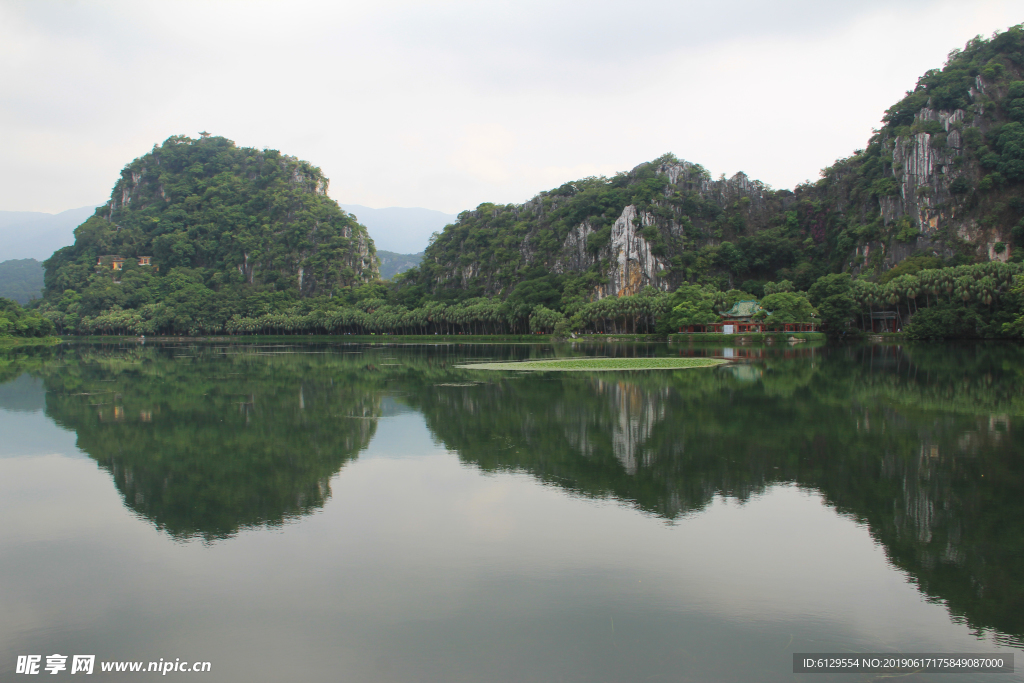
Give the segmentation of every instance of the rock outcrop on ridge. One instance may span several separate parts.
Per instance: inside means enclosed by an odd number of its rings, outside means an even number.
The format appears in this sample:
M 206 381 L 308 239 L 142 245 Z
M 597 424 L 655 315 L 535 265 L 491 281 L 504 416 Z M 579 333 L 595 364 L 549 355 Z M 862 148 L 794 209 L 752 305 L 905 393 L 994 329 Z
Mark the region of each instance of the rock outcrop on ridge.
M 405 282 L 438 296 L 507 295 L 522 283 L 555 274 L 563 278 L 583 277 L 596 297 L 632 294 L 647 286 L 669 290 L 684 281 L 714 281 L 725 288 L 787 278 L 803 289 L 826 272 L 882 273 L 911 256 L 930 255 L 951 263 L 1020 259 L 1024 238 L 1024 27 L 1020 25 L 952 52 L 945 67 L 927 72 L 905 98 L 889 109 L 866 148 L 824 170 L 820 181 L 778 191 L 741 173 L 714 181 L 704 167 L 668 155 L 611 178 L 588 178 L 565 184 L 519 205 L 484 204 L 463 213 L 427 249 L 422 267 L 407 274 Z

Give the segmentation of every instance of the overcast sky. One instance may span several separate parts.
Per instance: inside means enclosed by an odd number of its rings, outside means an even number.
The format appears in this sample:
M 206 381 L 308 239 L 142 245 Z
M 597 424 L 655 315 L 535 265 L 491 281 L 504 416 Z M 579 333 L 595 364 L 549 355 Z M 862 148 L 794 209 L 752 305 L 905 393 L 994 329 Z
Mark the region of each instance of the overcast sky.
M 715 175 L 742 171 L 777 188 L 790 188 L 863 145 L 883 113 L 929 68 L 941 67 L 948 52 L 971 38 L 1024 21 L 1021 2 L 890 0 L 832 1 L 543 0 L 339 1 L 169 0 L 148 1 L 0 0 L 0 210 L 59 211 L 106 200 L 122 166 L 172 135 L 208 130 L 245 146 L 276 148 L 319 165 L 331 180 L 330 195 L 340 202 L 376 207 L 417 206 L 453 213 L 487 202 L 520 202 L 571 179 L 623 171 L 668 152 L 704 165 Z

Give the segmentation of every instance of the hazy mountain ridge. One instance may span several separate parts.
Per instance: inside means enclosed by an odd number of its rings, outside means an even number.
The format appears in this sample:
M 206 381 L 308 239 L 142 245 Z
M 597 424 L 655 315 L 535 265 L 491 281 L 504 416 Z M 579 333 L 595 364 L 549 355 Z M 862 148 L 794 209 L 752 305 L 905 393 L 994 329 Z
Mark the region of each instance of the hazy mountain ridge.
M 399 254 L 409 254 L 417 250 L 421 251 L 426 248 L 433 233 L 442 231 L 445 226 L 456 221 L 459 216 L 425 208 L 391 207 L 376 209 L 354 204 L 340 204 L 341 208 L 356 216 L 360 223 L 366 226 L 378 250 L 384 250 Z
M 74 243 L 74 229 L 92 215 L 97 206 L 93 205 L 70 210 L 54 214 L 36 212 L 0 211 L 0 261 L 31 258 L 41 261 L 50 257 L 56 250 Z
M 378 250 L 377 254 L 380 264 L 380 276 L 382 280 L 390 280 L 396 275 L 407 271 L 418 266 L 421 262 L 423 257 L 423 252 L 412 254 L 401 254 L 383 250 Z

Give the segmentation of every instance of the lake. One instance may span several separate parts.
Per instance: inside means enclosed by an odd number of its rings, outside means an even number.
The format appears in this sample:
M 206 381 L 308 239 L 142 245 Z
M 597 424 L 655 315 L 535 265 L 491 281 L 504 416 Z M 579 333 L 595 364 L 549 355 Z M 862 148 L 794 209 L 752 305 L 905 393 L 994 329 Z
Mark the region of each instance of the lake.
M 208 674 L 170 672 L 166 677 L 216 681 L 877 681 L 869 674 L 793 674 L 794 652 L 1016 653 L 1016 674 L 944 674 L 939 681 L 1024 681 L 1024 440 L 1024 347 L 1009 344 L 738 347 L 726 349 L 659 344 L 519 345 L 436 345 L 305 343 L 300 341 L 81 345 L 0 351 L 0 681 L 16 681 L 17 656 L 94 654 L 93 680 L 157 680 L 159 673 L 102 672 L 101 661 L 211 662 Z M 572 356 L 726 356 L 734 362 L 718 367 L 663 371 L 528 373 L 459 369 L 463 363 Z M 900 680 L 935 680 L 921 673 Z

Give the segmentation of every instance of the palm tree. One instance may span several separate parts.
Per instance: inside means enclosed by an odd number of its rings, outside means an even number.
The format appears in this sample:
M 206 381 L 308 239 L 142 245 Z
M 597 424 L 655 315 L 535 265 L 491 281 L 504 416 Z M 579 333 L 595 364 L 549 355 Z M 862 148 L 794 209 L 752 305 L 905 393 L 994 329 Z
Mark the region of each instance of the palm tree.
M 980 301 L 991 307 L 998 291 L 998 286 L 994 278 L 990 276 L 986 276 L 976 282 L 976 292 Z
M 962 300 L 965 304 L 969 301 L 973 294 L 974 284 L 974 279 L 969 275 L 962 275 L 956 278 L 954 285 L 955 287 L 954 292 L 956 296 Z

